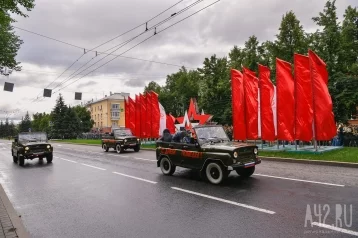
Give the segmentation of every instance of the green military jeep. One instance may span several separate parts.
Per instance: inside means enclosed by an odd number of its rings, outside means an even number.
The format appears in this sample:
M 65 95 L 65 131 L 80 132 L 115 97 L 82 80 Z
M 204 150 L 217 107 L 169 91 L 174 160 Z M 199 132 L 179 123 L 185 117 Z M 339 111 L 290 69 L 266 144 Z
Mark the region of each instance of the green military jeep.
M 22 133 L 19 133 L 12 143 L 11 153 L 12 153 L 14 163 L 19 163 L 20 167 L 24 165 L 25 159 L 33 160 L 34 158 L 38 158 L 42 161 L 45 157 L 48 163 L 51 163 L 53 159 L 53 147 L 48 143 L 47 134 L 42 132 L 26 132 Z
M 128 149 L 132 149 L 136 152 L 139 152 L 141 143 L 140 139 L 133 135 L 132 131 L 128 128 L 121 127 L 123 128 L 114 129 L 112 133 L 109 135 L 104 135 L 102 138 L 102 147 L 103 151 L 108 152 L 109 148 L 113 148 L 117 153 L 121 153 Z
M 199 170 L 203 178 L 207 178 L 213 184 L 220 184 L 223 180 L 227 178 L 231 171 L 235 170 L 241 177 L 249 177 L 254 173 L 256 164 L 262 163 L 258 156 L 258 146 L 230 141 L 222 126 L 216 125 L 206 125 L 193 127 L 195 138 L 190 138 L 190 143 L 172 142 L 157 140 L 156 146 L 157 167 L 160 167 L 163 175 L 171 175 L 175 172 L 176 166 Z

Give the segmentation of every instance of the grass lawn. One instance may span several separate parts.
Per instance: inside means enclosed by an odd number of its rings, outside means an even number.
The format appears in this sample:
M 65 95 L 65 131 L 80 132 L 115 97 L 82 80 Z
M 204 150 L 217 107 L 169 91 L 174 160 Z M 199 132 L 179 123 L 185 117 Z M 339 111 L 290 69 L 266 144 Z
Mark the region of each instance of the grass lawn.
M 259 151 L 259 155 L 262 156 L 273 157 L 290 158 L 308 160 L 321 160 L 328 161 L 349 162 L 358 163 L 358 148 L 353 147 L 349 148 L 347 147 L 345 148 L 325 153 L 323 154 L 304 154 L 285 152 L 271 152 Z M 96 140 L 76 139 L 74 140 L 60 140 L 57 142 L 67 142 L 77 144 L 94 144 L 101 145 L 101 140 Z M 155 148 L 155 145 L 150 145 L 142 144 L 141 147 L 144 148 Z

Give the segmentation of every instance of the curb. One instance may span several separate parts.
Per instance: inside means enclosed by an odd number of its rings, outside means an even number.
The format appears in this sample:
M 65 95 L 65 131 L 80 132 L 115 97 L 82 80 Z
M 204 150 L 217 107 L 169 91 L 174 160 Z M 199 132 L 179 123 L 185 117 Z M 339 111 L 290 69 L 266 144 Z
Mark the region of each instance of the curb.
M 25 228 L 21 219 L 15 210 L 12 204 L 6 194 L 6 193 L 1 184 L 0 185 L 0 196 L 2 201 L 9 216 L 14 228 L 16 228 L 16 233 L 19 238 L 30 238 L 30 235 Z
M 311 164 L 317 165 L 336 166 L 343 167 L 358 168 L 358 163 L 342 162 L 330 161 L 312 160 L 295 159 L 289 158 L 271 157 L 259 157 L 264 161 L 270 161 L 283 162 L 292 163 Z
M 272 157 L 268 157 L 262 156 L 264 157 L 259 156 L 262 160 L 267 161 L 285 162 L 292 163 L 311 164 L 317 165 L 336 166 L 341 167 L 358 168 L 358 163 L 342 162 L 329 161 L 315 160 L 310 160 L 296 159 L 290 158 Z M 54 143 L 59 143 L 77 145 L 97 146 L 99 145 L 89 144 L 84 144 L 64 142 L 57 141 Z M 151 148 L 141 148 L 141 150 L 151 151 L 155 151 L 155 149 Z

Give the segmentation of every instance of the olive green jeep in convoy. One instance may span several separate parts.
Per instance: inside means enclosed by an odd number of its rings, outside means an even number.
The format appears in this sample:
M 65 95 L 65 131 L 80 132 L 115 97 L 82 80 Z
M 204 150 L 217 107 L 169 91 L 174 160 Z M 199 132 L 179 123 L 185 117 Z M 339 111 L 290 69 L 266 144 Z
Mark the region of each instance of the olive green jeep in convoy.
M 114 129 L 112 133 L 108 135 L 104 135 L 102 138 L 102 147 L 103 151 L 108 152 L 109 148 L 113 148 L 117 153 L 121 153 L 128 149 L 132 149 L 136 152 L 139 152 L 141 144 L 141 143 L 140 139 L 133 135 L 132 131 L 128 128 L 127 128 L 121 127 L 123 128 Z
M 156 142 L 156 147 L 157 167 L 160 167 L 163 175 L 171 175 L 175 172 L 176 166 L 192 169 L 199 170 L 201 175 L 213 184 L 220 184 L 223 180 L 227 178 L 231 171 L 235 170 L 241 177 L 249 177 L 254 173 L 256 165 L 262 163 L 258 156 L 258 147 L 254 145 L 250 145 L 242 143 L 230 141 L 222 126 L 216 125 L 206 125 L 204 126 L 197 126 L 193 128 L 194 134 L 196 138 L 191 137 L 186 139 L 187 142 L 174 142 L 175 140 L 161 139 Z
M 12 146 L 11 151 L 13 158 L 13 163 L 19 163 L 20 167 L 24 165 L 25 159 L 33 160 L 34 158 L 38 158 L 42 161 L 45 157 L 48 163 L 51 163 L 53 159 L 53 147 L 48 142 L 47 134 L 43 132 L 26 132 L 22 133 L 19 133 L 17 137 L 14 138 L 14 142 L 12 142 Z

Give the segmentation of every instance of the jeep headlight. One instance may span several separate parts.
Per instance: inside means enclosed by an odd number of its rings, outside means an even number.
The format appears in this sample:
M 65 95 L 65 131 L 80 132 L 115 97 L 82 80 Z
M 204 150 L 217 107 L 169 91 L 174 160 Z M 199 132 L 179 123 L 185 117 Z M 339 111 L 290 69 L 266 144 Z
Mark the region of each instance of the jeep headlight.
M 124 142 L 127 142 L 127 139 L 125 139 Z
M 258 149 L 256 147 L 254 150 L 254 154 L 257 155 L 258 153 Z
M 238 157 L 238 153 L 235 151 L 233 154 L 234 158 L 237 158 Z
M 47 145 L 47 148 L 50 149 L 52 147 L 49 145 Z
M 28 149 L 29 151 L 29 147 L 25 147 L 26 152 Z
M 138 137 L 137 141 L 139 142 L 140 140 Z

